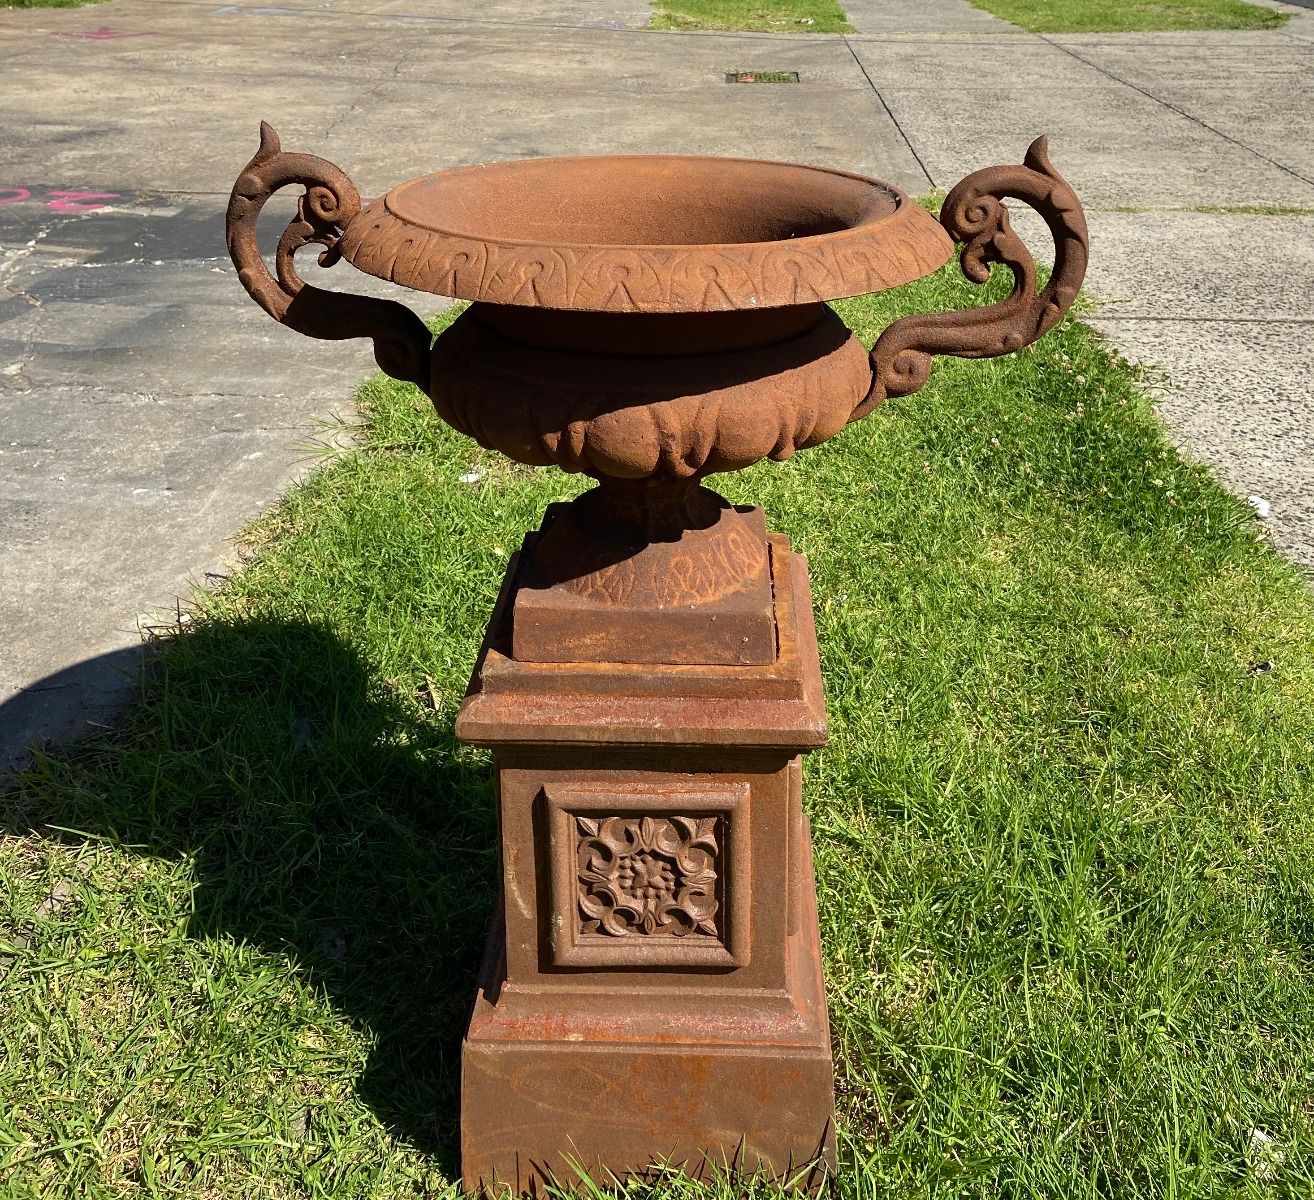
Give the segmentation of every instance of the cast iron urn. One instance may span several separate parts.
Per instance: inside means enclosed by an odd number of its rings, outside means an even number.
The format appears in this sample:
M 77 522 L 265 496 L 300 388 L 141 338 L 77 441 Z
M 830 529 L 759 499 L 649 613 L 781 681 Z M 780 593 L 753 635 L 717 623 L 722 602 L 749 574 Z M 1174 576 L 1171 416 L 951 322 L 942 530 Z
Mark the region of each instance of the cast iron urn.
M 824 744 L 827 725 L 805 562 L 753 507 L 735 507 L 702 484 L 706 477 L 821 444 L 892 396 L 911 394 L 926 382 L 933 354 L 994 357 L 1033 343 L 1070 308 L 1084 275 L 1088 235 L 1079 202 L 1036 140 L 1022 164 L 973 172 L 949 193 L 938 220 L 895 187 L 841 171 L 759 161 L 663 155 L 534 159 L 443 171 L 404 183 L 363 207 L 352 181 L 320 157 L 283 152 L 271 127 L 262 124 L 260 148 L 235 183 L 227 214 L 228 248 L 247 292 L 276 320 L 314 338 L 370 337 L 381 369 L 424 390 L 451 426 L 519 462 L 585 473 L 597 484 L 569 504 L 553 504 L 508 567 L 455 729 L 461 739 L 494 752 L 502 886 L 462 1054 L 461 1167 L 467 1187 L 535 1196 L 549 1181 L 624 1180 L 673 1163 L 696 1177 L 731 1169 L 818 1188 L 834 1167 L 833 1084 L 808 825 L 801 803 L 801 755 Z M 997 262 L 1013 273 L 1012 293 L 992 306 L 895 320 L 867 353 L 826 301 L 895 287 L 938 270 L 958 244 L 966 276 L 981 284 Z M 472 303 L 437 340 L 409 309 L 390 301 L 326 291 L 303 283 L 293 258 L 308 243 L 372 276 Z M 1048 281 L 1038 289 L 1034 260 L 1009 223 L 1006 197 L 1031 205 L 1050 228 L 1056 253 Z M 305 189 L 269 270 L 256 245 L 256 217 L 272 193 L 289 184 Z

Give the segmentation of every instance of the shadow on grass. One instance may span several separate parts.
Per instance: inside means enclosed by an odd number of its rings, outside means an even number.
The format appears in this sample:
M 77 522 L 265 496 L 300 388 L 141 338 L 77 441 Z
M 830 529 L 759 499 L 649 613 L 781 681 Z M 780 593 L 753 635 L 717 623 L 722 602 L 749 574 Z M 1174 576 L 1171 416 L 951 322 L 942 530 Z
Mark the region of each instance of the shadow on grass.
M 495 889 L 494 831 L 487 764 L 455 742 L 449 722 L 378 682 L 354 649 L 333 632 L 307 623 L 264 620 L 202 623 L 164 643 L 143 680 L 141 701 L 115 735 L 38 760 L 4 792 L 3 829 L 73 842 L 106 841 L 145 855 L 193 858 L 194 908 L 186 932 L 195 938 L 232 938 L 281 955 L 375 1041 L 357 1090 L 391 1133 L 437 1159 L 450 1176 L 456 1174 L 459 1050 Z

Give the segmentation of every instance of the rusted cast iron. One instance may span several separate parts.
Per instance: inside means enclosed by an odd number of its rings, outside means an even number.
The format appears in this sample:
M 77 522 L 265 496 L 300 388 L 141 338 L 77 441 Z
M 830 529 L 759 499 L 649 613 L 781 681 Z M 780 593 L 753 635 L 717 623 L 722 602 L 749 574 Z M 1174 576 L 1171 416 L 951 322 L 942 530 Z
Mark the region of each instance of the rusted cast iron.
M 563 515 L 528 572 L 517 650 L 527 659 L 582 655 L 601 661 L 760 663 L 769 655 L 770 612 L 759 552 L 742 554 L 738 520 L 710 521 L 715 500 L 693 492 L 703 477 L 818 445 L 892 395 L 907 395 L 926 382 L 932 354 L 984 357 L 1016 350 L 1049 329 L 1071 305 L 1085 270 L 1086 229 L 1078 200 L 1047 160 L 1043 137 L 1031 145 L 1023 167 L 993 167 L 968 176 L 948 195 L 940 223 L 894 188 L 847 173 L 773 163 L 665 156 L 528 160 L 442 172 L 400 185 L 361 211 L 357 190 L 338 168 L 311 155 L 282 153 L 274 131 L 262 124 L 260 149 L 236 184 L 229 210 L 229 246 L 245 287 L 274 318 L 315 337 L 371 336 L 382 368 L 427 390 L 442 418 L 488 447 L 529 465 L 555 465 L 594 476 L 607 496 L 593 508 L 626 515 L 605 532 L 584 511 Z M 965 312 L 907 317 L 886 330 L 869 356 L 823 301 L 899 285 L 939 267 L 952 253 L 953 238 L 966 240 L 961 260 L 967 277 L 982 283 L 996 261 L 1014 272 L 1014 291 L 998 304 Z M 432 347 L 424 324 L 396 303 L 321 291 L 299 279 L 292 255 L 310 241 L 322 245 L 321 264 L 344 260 L 383 279 L 476 302 Z M 271 191 L 293 182 L 305 186 L 297 216 L 280 239 L 275 278 L 256 251 L 255 218 Z M 1021 198 L 1045 217 L 1057 246 L 1052 278 L 1037 293 L 1034 261 L 1008 222 L 1005 197 Z M 652 529 L 678 513 L 690 514 L 684 527 L 659 536 Z M 560 546 L 568 541 L 576 574 L 563 580 Z M 613 610 L 621 593 L 633 599 L 635 623 Z
M 735 507 L 702 485 L 705 477 L 821 444 L 890 396 L 907 395 L 925 383 L 933 354 L 987 357 L 1021 348 L 1051 328 L 1071 305 L 1084 275 L 1087 233 L 1078 201 L 1035 141 L 1022 164 L 972 173 L 948 195 L 940 222 L 893 187 L 841 171 L 741 160 L 660 156 L 528 160 L 442 172 L 403 184 L 363 209 L 347 176 L 321 158 L 284 152 L 266 124 L 258 153 L 239 178 L 228 210 L 229 249 L 245 287 L 274 318 L 313 337 L 371 336 L 382 369 L 423 388 L 450 425 L 518 461 L 589 474 L 599 485 L 570 504 L 552 506 L 511 567 L 456 727 L 460 738 L 493 748 L 499 788 L 503 904 L 492 935 L 463 1055 L 463 1173 L 467 1184 L 536 1193 L 550 1177 L 641 1174 L 659 1159 L 701 1174 L 726 1163 L 818 1184 L 833 1163 L 831 1071 L 807 828 L 800 804 L 799 756 L 825 742 L 824 708 L 804 561 L 767 532 L 761 509 Z M 869 355 L 825 301 L 898 286 L 942 267 L 961 239 L 963 272 L 980 284 L 996 262 L 1014 273 L 1013 293 L 999 303 L 965 312 L 906 317 L 887 328 Z M 399 304 L 320 291 L 296 275 L 293 254 L 313 241 L 325 266 L 340 259 L 372 275 L 473 303 L 435 343 L 420 320 Z M 1009 225 L 1004 199 L 1025 201 L 1044 217 L 1055 242 L 1054 271 L 1038 292 L 1034 260 Z M 255 219 L 270 193 L 292 183 L 306 188 L 269 272 L 257 249 Z
M 914 315 L 895 322 L 882 333 L 872 351 L 872 385 L 865 400 L 854 410 L 851 420 L 860 420 L 887 397 L 910 395 L 926 383 L 934 353 L 971 358 L 997 357 L 1029 345 L 1059 322 L 1077 296 L 1087 265 L 1088 230 L 1078 198 L 1048 160 L 1047 139 L 1041 136 L 1029 146 L 1022 167 L 992 167 L 969 175 L 947 195 L 939 219 L 950 236 L 964 244 L 960 259 L 964 274 L 976 284 L 986 283 L 992 263 L 1007 265 L 1015 281 L 1009 297 L 996 304 L 958 313 Z M 1054 239 L 1056 255 L 1049 281 L 1037 294 L 1035 262 L 1011 226 L 1004 197 L 1023 199 L 1043 217 Z
M 728 1164 L 818 1187 L 834 1165 L 832 1068 L 807 824 L 801 808 L 800 755 L 826 741 L 825 712 L 805 564 L 777 534 L 767 541 L 779 649 L 765 666 L 702 666 L 523 662 L 510 653 L 516 569 L 512 566 L 456 726 L 460 739 L 493 749 L 497 773 L 503 905 L 488 946 L 463 1052 L 461 1162 L 468 1186 L 500 1181 L 520 1193 L 535 1194 L 550 1177 L 571 1181 L 577 1167 L 604 1183 L 667 1160 L 703 1177 Z
M 324 247 L 318 264 L 327 268 L 339 260 L 341 234 L 361 210 L 358 190 L 346 175 L 331 163 L 312 155 L 282 152 L 278 136 L 266 122 L 260 124 L 260 148 L 234 184 L 226 214 L 227 246 L 245 289 L 275 320 L 309 336 L 326 340 L 372 337 L 377 363 L 388 375 L 427 388 L 430 335 L 426 325 L 408 309 L 395 302 L 325 291 L 304 283 L 294 267 L 295 251 L 314 242 Z M 276 252 L 277 279 L 271 275 L 259 251 L 255 226 L 262 207 L 273 193 L 288 185 L 304 186 L 296 217 L 283 231 Z

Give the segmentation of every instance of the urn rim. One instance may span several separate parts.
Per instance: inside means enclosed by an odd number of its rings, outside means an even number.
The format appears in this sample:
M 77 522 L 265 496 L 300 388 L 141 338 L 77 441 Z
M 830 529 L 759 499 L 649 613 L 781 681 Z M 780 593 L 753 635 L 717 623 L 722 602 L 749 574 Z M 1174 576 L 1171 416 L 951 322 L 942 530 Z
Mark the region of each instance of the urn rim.
M 417 290 L 490 303 L 600 312 L 692 312 L 755 309 L 822 301 L 893 288 L 936 270 L 952 256 L 953 243 L 933 216 L 899 189 L 875 179 L 837 169 L 761 160 L 689 155 L 606 155 L 512 160 L 433 173 L 399 184 L 349 221 L 341 242 L 342 258 L 364 272 Z

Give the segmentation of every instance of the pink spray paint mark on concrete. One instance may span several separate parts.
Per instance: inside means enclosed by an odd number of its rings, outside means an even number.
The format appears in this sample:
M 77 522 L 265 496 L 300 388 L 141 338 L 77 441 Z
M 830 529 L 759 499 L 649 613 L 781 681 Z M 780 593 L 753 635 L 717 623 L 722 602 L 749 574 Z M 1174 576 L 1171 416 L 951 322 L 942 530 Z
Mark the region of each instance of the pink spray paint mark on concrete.
M 63 213 L 75 213 L 96 211 L 105 208 L 107 204 L 95 202 L 118 199 L 120 194 L 56 190 L 50 193 L 52 199 L 47 202 L 46 207 L 52 211 Z
M 44 189 L 44 196 L 37 196 L 31 188 L 0 185 L 0 207 L 20 204 L 29 202 L 40 203 L 49 210 L 61 213 L 79 213 L 97 211 L 108 207 L 106 202 L 119 199 L 120 193 L 97 192 L 60 189 Z

